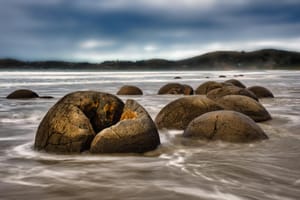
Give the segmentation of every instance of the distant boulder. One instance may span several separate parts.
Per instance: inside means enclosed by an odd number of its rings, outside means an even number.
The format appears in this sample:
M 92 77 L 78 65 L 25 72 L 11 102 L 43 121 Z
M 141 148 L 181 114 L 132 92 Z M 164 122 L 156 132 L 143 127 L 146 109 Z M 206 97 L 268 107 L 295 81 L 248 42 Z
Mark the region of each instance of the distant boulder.
M 117 93 L 117 95 L 143 95 L 143 91 L 139 88 L 136 86 L 128 85 L 124 85 L 124 87 L 123 85 Z
M 24 99 L 37 98 L 40 96 L 37 93 L 31 90 L 25 89 L 19 89 L 21 90 L 17 90 L 9 94 L 6 98 L 9 99 Z
M 184 137 L 201 139 L 211 141 L 218 140 L 227 141 L 225 142 L 243 143 L 257 141 L 261 140 L 268 139 L 268 137 L 265 133 L 252 119 L 245 115 L 241 113 L 233 111 L 214 111 L 202 115 L 198 117 L 191 121 L 185 130 L 183 134 Z
M 255 94 L 258 98 L 274 98 L 274 96 L 272 92 L 266 88 L 261 86 L 253 86 L 248 88 L 246 88 Z
M 186 128 L 190 121 L 199 116 L 207 112 L 224 109 L 213 101 L 205 97 L 197 96 L 193 96 L 191 97 L 183 97 L 173 101 L 166 105 L 158 114 L 155 119 L 156 124 L 159 129 L 165 128 L 170 129 L 177 129 L 181 130 Z
M 191 91 L 192 88 L 191 87 L 187 85 L 183 85 L 178 83 L 169 83 L 165 85 L 160 88 L 158 92 L 159 95 L 170 94 L 178 95 L 180 94 L 189 95 L 194 92 Z
M 226 83 L 230 83 L 235 86 L 242 88 L 246 88 L 246 87 L 243 83 L 236 79 L 231 79 L 224 82 Z
M 124 105 L 124 104 L 120 99 L 115 96 L 110 94 L 92 91 L 81 91 L 68 94 L 61 99 L 50 109 L 42 120 L 37 130 L 34 146 L 36 150 L 44 150 L 48 152 L 63 153 L 78 153 L 84 151 L 89 150 L 91 141 L 92 141 L 96 133 L 116 123 L 120 120 Z
M 103 130 L 96 135 L 92 142 L 90 151 L 93 153 L 143 153 L 148 151 L 153 150 L 160 144 L 159 136 L 155 125 L 151 118 L 145 109 L 134 100 L 127 100 L 120 121 L 116 124 Z
M 225 83 L 221 83 L 214 81 L 207 81 L 198 86 L 196 90 L 195 89 L 195 94 L 201 95 L 205 95 L 206 94 L 210 91 L 214 89 L 220 88 L 224 86 L 229 86 L 233 84 Z
M 257 122 L 270 120 L 271 116 L 261 103 L 249 97 L 241 95 L 226 95 L 216 100 L 218 104 L 220 104 L 226 110 L 231 110 L 235 111 L 240 112 L 248 116 Z
M 207 97 L 211 99 L 216 100 L 224 96 L 229 95 L 240 95 L 247 96 L 257 101 L 258 101 L 258 99 L 255 94 L 248 90 L 244 88 L 242 88 L 235 86 L 223 86 L 225 87 L 214 89 L 207 93 Z

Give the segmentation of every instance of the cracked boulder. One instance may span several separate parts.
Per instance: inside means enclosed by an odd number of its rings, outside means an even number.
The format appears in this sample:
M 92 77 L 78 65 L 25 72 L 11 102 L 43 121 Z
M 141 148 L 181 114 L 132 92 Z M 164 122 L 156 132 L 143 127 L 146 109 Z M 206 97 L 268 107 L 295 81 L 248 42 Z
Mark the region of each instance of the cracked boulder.
M 222 106 L 225 110 L 231 110 L 235 111 L 240 112 L 248 116 L 257 122 L 266 121 L 271 119 L 271 116 L 261 103 L 260 103 L 249 97 L 240 95 L 226 95 L 216 100 L 216 102 Z
M 110 94 L 92 91 L 80 91 L 78 92 L 70 93 L 61 99 L 50 109 L 42 120 L 37 130 L 35 139 L 34 148 L 38 150 L 44 150 L 48 152 L 63 153 L 76 153 L 89 150 L 91 141 L 92 141 L 96 133 L 118 122 L 121 116 L 123 110 L 124 104 L 120 99 L 115 96 Z
M 258 101 L 258 99 L 255 94 L 248 90 L 244 88 L 242 88 L 235 86 L 226 86 L 212 90 L 211 91 L 207 93 L 207 97 L 211 99 L 216 100 L 224 96 L 229 95 L 240 95 L 247 96 L 257 101 Z
M 229 86 L 233 84 L 227 83 L 221 83 L 214 81 L 207 81 L 198 86 L 196 90 L 195 89 L 195 94 L 201 95 L 205 95 L 206 94 L 212 90 L 219 88 L 222 88 L 224 86 Z
M 260 86 L 253 86 L 248 88 L 246 88 L 255 94 L 258 98 L 274 98 L 274 96 L 271 91 L 264 87 Z
M 156 127 L 153 121 L 145 109 L 134 100 L 127 100 L 125 104 L 123 112 L 120 121 L 116 124 L 103 130 L 96 135 L 92 142 L 90 151 L 93 153 L 143 153 L 155 149 L 160 143 L 159 135 Z
M 195 118 L 207 112 L 218 110 L 222 110 L 222 107 L 212 100 L 206 97 L 196 96 L 190 97 L 183 97 L 175 100 L 166 105 L 158 114 L 155 119 L 156 124 L 159 129 L 165 128 L 168 129 L 176 129 L 181 130 L 185 129 L 190 122 Z
M 214 111 L 202 115 L 194 119 L 188 126 L 185 130 L 183 134 L 184 137 L 194 138 L 211 141 L 218 140 L 227 141 L 225 142 L 243 143 L 257 141 L 261 140 L 268 139 L 268 137 L 264 132 L 252 119 L 245 115 L 241 113 L 233 111 Z
M 141 89 L 136 86 L 130 85 L 125 85 L 121 87 L 117 93 L 117 95 L 143 95 L 143 91 Z
M 192 87 L 188 85 L 184 85 L 177 83 L 168 83 L 160 88 L 158 92 L 159 95 L 170 94 L 179 95 L 177 94 L 192 95 L 194 92 Z

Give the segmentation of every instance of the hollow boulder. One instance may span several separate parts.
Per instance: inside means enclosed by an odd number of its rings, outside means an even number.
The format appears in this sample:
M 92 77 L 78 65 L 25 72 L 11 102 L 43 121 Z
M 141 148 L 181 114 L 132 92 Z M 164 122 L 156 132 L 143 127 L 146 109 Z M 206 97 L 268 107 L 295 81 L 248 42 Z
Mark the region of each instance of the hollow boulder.
M 117 93 L 117 95 L 143 95 L 143 91 L 139 88 L 136 86 L 129 85 L 125 85 L 121 87 Z
M 153 150 L 160 144 L 160 141 L 156 126 L 151 118 L 145 109 L 134 100 L 127 100 L 125 104 L 122 116 L 120 122 L 114 125 L 103 130 L 96 135 L 92 142 L 90 151 L 93 153 L 143 153 L 148 151 Z
M 40 96 L 37 93 L 31 90 L 25 89 L 20 89 L 18 90 L 17 90 L 9 94 L 6 98 L 9 99 L 24 99 L 37 98 Z
M 211 100 L 206 97 L 196 96 L 191 97 L 183 97 L 173 101 L 166 105 L 158 114 L 155 119 L 156 124 L 160 129 L 164 128 L 171 129 L 177 129 L 181 130 L 186 128 L 190 121 L 191 121 L 198 116 L 207 112 L 224 109 L 215 102 Z
M 123 110 L 124 104 L 120 99 L 113 95 L 105 93 L 92 91 L 81 91 L 77 92 L 71 93 L 61 99 L 50 109 L 42 120 L 37 130 L 34 146 L 36 150 L 44 150 L 48 152 L 63 153 L 76 153 L 89 150 L 91 141 L 92 141 L 96 133 L 118 122 L 121 116 Z
M 259 98 L 274 98 L 274 96 L 272 92 L 266 88 L 261 86 L 254 86 L 247 88 L 247 89 L 252 92 Z
M 199 139 L 212 141 L 215 140 L 220 140 L 228 142 L 232 142 L 241 143 L 250 142 L 267 139 L 268 137 L 264 132 L 252 119 L 245 115 L 241 113 L 233 111 L 214 111 L 202 115 L 194 119 L 188 126 L 185 130 L 183 134 L 184 137 L 198 138 Z
M 270 120 L 271 116 L 267 110 L 266 110 L 262 104 L 249 97 L 240 95 L 227 95 L 215 100 L 218 104 L 222 105 L 225 110 L 231 110 L 235 111 L 240 112 L 248 116 L 257 122 Z

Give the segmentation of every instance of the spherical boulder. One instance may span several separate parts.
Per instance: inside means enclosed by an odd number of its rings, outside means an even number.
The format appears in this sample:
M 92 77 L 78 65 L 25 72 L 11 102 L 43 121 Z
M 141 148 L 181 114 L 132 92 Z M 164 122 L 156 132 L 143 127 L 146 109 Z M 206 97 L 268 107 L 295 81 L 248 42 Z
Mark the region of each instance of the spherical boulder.
M 195 89 L 195 94 L 201 95 L 205 95 L 206 94 L 212 90 L 223 87 L 224 86 L 229 86 L 233 84 L 225 83 L 221 83 L 214 81 L 207 81 L 198 86 L 196 90 Z
M 216 100 L 224 96 L 229 95 L 240 95 L 247 96 L 254 99 L 254 100 L 258 101 L 258 99 L 255 94 L 254 94 L 250 91 L 244 88 L 237 87 L 235 86 L 223 86 L 225 87 L 214 89 L 207 93 L 207 97 L 211 99 Z
M 31 90 L 25 89 L 19 89 L 21 90 L 17 90 L 9 94 L 6 98 L 9 99 L 23 99 L 38 98 L 39 96 L 38 94 Z
M 155 119 L 156 124 L 159 129 L 165 128 L 170 129 L 177 129 L 182 130 L 186 128 L 190 121 L 191 121 L 198 116 L 211 111 L 219 110 L 224 109 L 215 102 L 205 97 L 197 96 L 193 96 L 191 97 L 183 97 L 173 101 L 166 105 L 158 114 Z
M 226 95 L 216 100 L 217 103 L 221 105 L 226 110 L 231 110 L 235 111 L 240 112 L 248 116 L 257 122 L 270 120 L 271 116 L 261 103 L 260 103 L 249 97 L 240 95 Z
M 159 95 L 168 94 L 172 94 L 176 95 L 180 94 L 189 95 L 193 93 L 193 91 L 192 87 L 188 86 L 189 85 L 184 85 L 177 83 L 169 83 L 165 85 L 160 88 L 158 92 Z
M 139 88 L 135 86 L 129 85 L 124 85 L 124 87 L 123 85 L 117 93 L 117 95 L 143 95 L 143 91 Z
M 242 88 L 246 88 L 246 86 L 240 81 L 236 79 L 231 79 L 224 82 L 226 83 L 230 83 L 235 86 Z
M 199 139 L 212 141 L 215 140 L 220 140 L 228 142 L 243 143 L 250 142 L 267 139 L 268 137 L 264 132 L 252 119 L 245 115 L 241 113 L 233 111 L 214 111 L 202 115 L 194 119 L 188 126 L 185 130 L 183 134 L 184 137 L 198 138 Z
M 185 84 L 181 85 L 184 87 L 184 91 L 183 94 L 186 95 L 193 95 L 194 94 L 194 90 L 193 89 L 190 85 Z
M 151 118 L 145 109 L 134 100 L 127 100 L 124 107 L 120 122 L 114 125 L 103 130 L 96 135 L 91 144 L 90 152 L 95 153 L 143 153 L 148 151 L 153 150 L 160 144 L 160 141 L 156 126 Z
M 274 96 L 271 91 L 264 87 L 260 86 L 254 86 L 247 88 L 247 89 L 252 92 L 259 98 L 274 98 Z
M 118 122 L 121 116 L 123 110 L 124 104 L 120 99 L 113 95 L 105 93 L 92 91 L 81 91 L 77 92 L 71 93 L 61 99 L 50 109 L 42 120 L 37 130 L 35 138 L 34 148 L 38 150 L 44 150 L 48 152 L 63 153 L 78 153 L 87 150 L 89 150 L 91 141 L 92 141 L 96 133 Z

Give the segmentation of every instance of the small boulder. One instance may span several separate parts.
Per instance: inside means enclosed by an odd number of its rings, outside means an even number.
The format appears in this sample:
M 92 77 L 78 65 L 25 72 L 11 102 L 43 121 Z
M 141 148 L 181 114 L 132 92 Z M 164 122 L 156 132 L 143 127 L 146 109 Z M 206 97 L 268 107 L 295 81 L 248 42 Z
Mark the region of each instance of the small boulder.
M 229 95 L 240 95 L 247 96 L 254 99 L 254 100 L 258 101 L 258 99 L 255 94 L 248 90 L 247 89 L 234 86 L 223 86 L 225 87 L 214 89 L 207 93 L 207 97 L 211 99 L 216 100 L 224 96 Z
M 170 129 L 177 129 L 181 130 L 185 129 L 189 122 L 198 116 L 211 111 L 219 110 L 224 109 L 213 101 L 205 97 L 197 96 L 193 96 L 191 97 L 183 97 L 173 101 L 166 105 L 158 114 L 155 119 L 156 124 L 159 129 L 165 128 Z
M 258 98 L 274 98 L 274 96 L 271 91 L 264 87 L 260 86 L 253 86 L 248 88 L 246 88 L 255 94 Z
M 215 140 L 220 140 L 228 142 L 243 143 L 256 141 L 261 140 L 268 139 L 268 136 L 264 132 L 252 119 L 245 115 L 241 113 L 233 111 L 214 111 L 202 115 L 196 118 L 190 123 L 186 129 L 183 134 L 184 137 L 198 138 L 199 139 L 212 141 Z
M 90 151 L 93 153 L 143 153 L 155 149 L 160 143 L 159 135 L 156 127 L 153 121 L 145 109 L 134 100 L 128 100 L 125 104 L 124 110 L 121 117 L 121 121 L 114 125 L 103 130 L 96 135 L 92 142 Z
M 231 110 L 235 111 L 240 112 L 248 116 L 257 122 L 270 120 L 271 118 L 270 114 L 268 112 L 261 103 L 260 103 L 249 97 L 240 95 L 227 95 L 215 100 L 218 104 L 222 105 L 225 110 Z
M 226 78 L 226 76 L 224 75 L 219 75 L 219 78 Z
M 224 82 L 226 83 L 230 83 L 235 86 L 242 88 L 246 88 L 246 87 L 243 83 L 236 79 L 231 79 Z
M 78 153 L 87 150 L 89 150 L 91 141 L 92 141 L 96 133 L 118 122 L 121 116 L 123 110 L 124 104 L 120 99 L 113 95 L 105 93 L 92 91 L 81 91 L 68 94 L 58 101 L 47 113 L 39 125 L 35 139 L 34 148 L 38 150 L 44 150 L 48 152 L 63 153 Z
M 38 94 L 31 90 L 25 89 L 19 89 L 21 90 L 17 90 L 13 92 L 6 97 L 8 99 L 23 99 L 38 98 L 39 96 Z
M 123 85 L 117 93 L 117 95 L 143 95 L 143 91 L 139 88 L 135 86 L 129 85 L 124 85 L 124 87 Z

